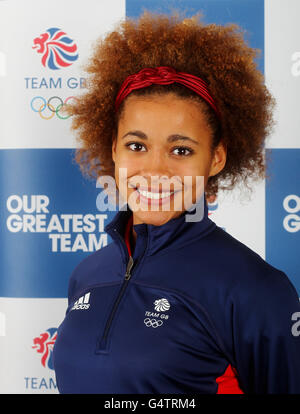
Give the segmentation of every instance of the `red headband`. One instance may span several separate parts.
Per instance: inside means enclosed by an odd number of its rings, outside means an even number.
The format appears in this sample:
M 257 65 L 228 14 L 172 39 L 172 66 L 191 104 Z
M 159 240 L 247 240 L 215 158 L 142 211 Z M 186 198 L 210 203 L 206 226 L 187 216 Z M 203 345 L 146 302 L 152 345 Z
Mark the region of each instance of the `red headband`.
M 143 68 L 138 72 L 127 77 L 122 84 L 115 101 L 115 110 L 117 111 L 122 101 L 128 96 L 131 91 L 155 84 L 165 85 L 174 83 L 175 82 L 182 84 L 195 92 L 199 95 L 210 105 L 217 115 L 220 120 L 221 116 L 215 101 L 210 94 L 207 84 L 199 77 L 183 72 L 177 72 L 174 68 L 167 66 L 160 66 L 155 68 Z

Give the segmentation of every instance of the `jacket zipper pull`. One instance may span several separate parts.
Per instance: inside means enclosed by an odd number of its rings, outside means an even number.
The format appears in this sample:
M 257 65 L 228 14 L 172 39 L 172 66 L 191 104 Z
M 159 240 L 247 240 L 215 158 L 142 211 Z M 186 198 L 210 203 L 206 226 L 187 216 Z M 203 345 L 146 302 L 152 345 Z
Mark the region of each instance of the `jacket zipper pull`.
M 129 259 L 126 270 L 125 276 L 125 280 L 129 280 L 131 276 L 131 273 L 130 272 L 134 263 L 132 256 L 130 256 Z

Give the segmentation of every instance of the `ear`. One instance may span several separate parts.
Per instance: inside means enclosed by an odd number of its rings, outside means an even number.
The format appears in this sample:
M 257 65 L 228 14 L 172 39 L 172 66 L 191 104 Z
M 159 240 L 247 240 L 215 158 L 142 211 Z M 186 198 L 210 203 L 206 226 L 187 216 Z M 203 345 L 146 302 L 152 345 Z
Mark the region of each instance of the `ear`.
M 209 176 L 214 176 L 218 174 L 224 167 L 226 163 L 227 153 L 227 149 L 225 144 L 221 141 L 214 150 L 213 158 L 212 161 L 210 169 Z

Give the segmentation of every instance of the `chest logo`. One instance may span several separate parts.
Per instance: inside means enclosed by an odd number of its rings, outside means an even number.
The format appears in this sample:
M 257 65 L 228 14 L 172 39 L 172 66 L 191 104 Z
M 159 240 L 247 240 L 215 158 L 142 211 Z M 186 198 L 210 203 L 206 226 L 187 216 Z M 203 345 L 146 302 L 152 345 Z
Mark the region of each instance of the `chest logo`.
M 170 316 L 165 313 L 161 313 L 161 312 L 165 312 L 169 310 L 170 308 L 170 304 L 166 298 L 160 298 L 162 299 L 158 299 L 153 302 L 154 306 L 154 308 L 156 312 L 149 311 L 145 311 L 145 315 L 146 317 L 144 320 L 144 324 L 148 327 L 156 328 L 163 325 L 163 320 L 167 320 Z
M 159 312 L 166 311 L 168 311 L 170 309 L 170 305 L 167 299 L 163 298 L 161 299 L 155 300 L 154 305 L 155 310 Z

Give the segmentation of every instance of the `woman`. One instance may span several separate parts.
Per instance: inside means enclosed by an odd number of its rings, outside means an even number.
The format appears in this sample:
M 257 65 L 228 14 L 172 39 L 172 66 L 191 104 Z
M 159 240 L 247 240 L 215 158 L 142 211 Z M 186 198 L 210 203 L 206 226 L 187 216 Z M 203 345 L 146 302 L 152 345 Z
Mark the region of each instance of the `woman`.
M 125 203 L 105 230 L 113 239 L 112 243 L 89 256 L 76 267 L 70 279 L 66 317 L 60 326 L 54 350 L 54 363 L 59 392 L 68 393 L 300 393 L 299 338 L 291 334 L 291 315 L 300 310 L 297 292 L 286 275 L 266 262 L 258 255 L 208 219 L 206 198 L 216 196 L 219 189 L 232 189 L 239 181 L 246 185 L 249 178 L 263 177 L 265 168 L 264 157 L 264 143 L 272 124 L 273 101 L 254 62 L 255 51 L 246 45 L 236 26 L 203 25 L 196 16 L 182 20 L 177 16 L 154 15 L 146 11 L 138 20 L 125 20 L 97 46 L 88 68 L 92 76 L 88 92 L 68 111 L 74 115 L 73 128 L 78 129 L 81 146 L 76 158 L 83 171 L 95 177 L 110 175 L 114 177 L 119 191 Z

